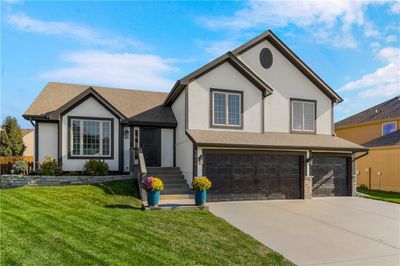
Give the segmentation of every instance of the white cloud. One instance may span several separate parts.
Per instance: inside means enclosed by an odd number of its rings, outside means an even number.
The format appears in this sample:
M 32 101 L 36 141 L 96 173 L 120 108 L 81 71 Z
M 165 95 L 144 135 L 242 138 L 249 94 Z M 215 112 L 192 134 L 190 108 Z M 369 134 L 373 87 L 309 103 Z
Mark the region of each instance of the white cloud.
M 169 75 L 177 72 L 180 70 L 171 64 L 175 59 L 164 59 L 158 56 L 149 54 L 117 53 L 110 53 L 99 51 L 85 51 L 66 54 L 61 58 L 65 61 L 73 65 L 72 66 L 56 69 L 45 73 L 39 76 L 47 80 L 82 83 L 109 86 L 132 88 L 144 90 L 163 91 L 169 91 L 175 81 L 167 77 Z
M 146 46 L 140 41 L 134 39 L 118 36 L 107 36 L 89 27 L 66 22 L 56 21 L 47 21 L 39 20 L 23 14 L 15 14 L 6 16 L 6 22 L 17 30 L 26 32 L 30 32 L 48 35 L 53 35 L 62 36 L 77 40 L 83 43 L 104 46 L 108 46 L 116 48 L 131 47 L 142 48 Z
M 400 14 L 400 2 L 398 1 L 394 1 L 394 2 L 391 6 L 390 11 L 395 14 Z
M 199 41 L 197 42 L 198 44 L 205 52 L 213 57 L 217 57 L 237 47 L 239 44 L 237 41 L 233 40 L 218 40 L 216 41 Z
M 357 46 L 357 42 L 353 36 L 353 28 L 357 26 L 363 31 L 366 37 L 379 37 L 380 33 L 372 22 L 367 20 L 364 13 L 366 6 L 372 3 L 379 4 L 379 2 L 373 1 L 301 1 L 258 1 L 252 0 L 247 2 L 245 7 L 235 12 L 232 16 L 206 17 L 201 18 L 200 22 L 207 27 L 211 29 L 228 29 L 236 31 L 244 31 L 252 29 L 282 28 L 289 25 L 293 25 L 310 32 L 316 41 L 343 48 L 353 48 Z
M 385 97 L 392 96 L 400 94 L 400 49 L 396 47 L 387 47 L 379 50 L 377 57 L 387 64 L 386 65 L 377 69 L 373 72 L 366 74 L 357 80 L 351 81 L 345 84 L 339 91 L 343 92 L 352 91 L 359 91 L 358 96 L 365 98 L 369 98 L 378 96 L 381 97 Z
M 397 39 L 396 35 L 390 35 L 386 37 L 386 41 L 389 42 L 396 42 L 397 40 Z

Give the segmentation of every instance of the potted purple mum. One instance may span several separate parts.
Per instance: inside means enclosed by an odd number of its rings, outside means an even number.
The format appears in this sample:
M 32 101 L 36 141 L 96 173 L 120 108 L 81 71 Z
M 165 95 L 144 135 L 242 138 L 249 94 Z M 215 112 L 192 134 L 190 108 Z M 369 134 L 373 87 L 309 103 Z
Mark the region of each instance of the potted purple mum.
M 146 190 L 147 194 L 147 198 L 148 204 L 151 207 L 157 207 L 159 202 L 160 192 L 164 187 L 163 182 L 158 178 L 150 176 L 142 180 L 142 188 Z

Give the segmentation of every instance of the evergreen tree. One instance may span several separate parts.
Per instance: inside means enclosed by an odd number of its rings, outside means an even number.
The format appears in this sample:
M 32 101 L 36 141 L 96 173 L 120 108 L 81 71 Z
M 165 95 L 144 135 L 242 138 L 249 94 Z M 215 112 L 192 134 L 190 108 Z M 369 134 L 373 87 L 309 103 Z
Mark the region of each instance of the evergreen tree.
M 24 151 L 25 151 L 26 147 L 23 142 L 21 130 L 16 118 L 12 117 L 6 117 L 1 127 L 0 140 L 0 156 L 22 156 Z

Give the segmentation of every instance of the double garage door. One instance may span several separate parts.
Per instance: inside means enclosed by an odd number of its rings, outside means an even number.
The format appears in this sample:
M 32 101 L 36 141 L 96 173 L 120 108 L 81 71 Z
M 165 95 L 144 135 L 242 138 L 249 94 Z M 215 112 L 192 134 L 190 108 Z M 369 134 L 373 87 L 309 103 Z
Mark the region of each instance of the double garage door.
M 212 180 L 213 185 L 207 196 L 209 201 L 233 200 L 272 199 L 298 199 L 303 198 L 304 155 L 296 154 L 287 154 L 257 151 L 212 150 L 203 150 L 204 157 L 203 174 Z M 347 160 L 343 157 L 332 157 L 338 159 L 334 159 L 324 156 L 320 157 L 316 156 L 313 163 L 312 170 L 316 176 L 314 179 L 319 181 L 319 185 L 313 186 L 313 196 L 329 196 L 347 194 L 347 183 L 343 184 L 343 179 L 347 180 L 347 174 L 341 175 L 343 169 L 347 169 Z M 327 175 L 327 173 L 332 173 L 332 175 Z
M 302 198 L 302 188 L 303 156 L 297 155 L 288 155 L 251 151 L 247 152 L 243 151 L 219 151 L 210 150 L 203 151 L 204 159 L 203 171 L 204 175 L 211 179 L 213 186 L 208 195 L 208 200 L 239 200 L 262 199 L 297 199 Z

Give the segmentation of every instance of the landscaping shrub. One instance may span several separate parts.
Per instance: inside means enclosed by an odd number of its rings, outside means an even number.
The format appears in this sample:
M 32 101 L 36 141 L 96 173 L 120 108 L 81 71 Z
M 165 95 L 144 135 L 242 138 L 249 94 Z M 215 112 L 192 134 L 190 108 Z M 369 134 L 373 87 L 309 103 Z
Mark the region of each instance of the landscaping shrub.
M 28 171 L 28 167 L 29 167 L 27 162 L 23 160 L 17 160 L 12 166 L 12 170 L 14 170 L 14 173 L 21 174 L 27 173 Z
M 54 158 L 47 156 L 46 156 L 44 161 L 40 165 L 38 170 L 37 171 L 38 174 L 41 175 L 47 175 L 49 176 L 58 175 L 61 173 L 62 169 L 61 164 L 58 163 Z
M 206 177 L 197 177 L 193 179 L 192 184 L 193 190 L 197 191 L 201 191 L 208 190 L 211 188 L 211 181 Z
M 92 159 L 86 161 L 83 168 L 86 175 L 99 176 L 108 175 L 109 171 L 109 167 L 107 163 L 103 161 Z
M 368 187 L 364 184 L 362 184 L 357 188 L 362 189 L 368 189 Z
M 80 173 L 75 171 L 71 171 L 66 174 L 69 176 L 78 176 L 82 174 Z

